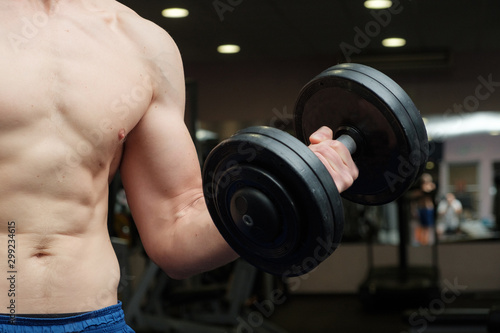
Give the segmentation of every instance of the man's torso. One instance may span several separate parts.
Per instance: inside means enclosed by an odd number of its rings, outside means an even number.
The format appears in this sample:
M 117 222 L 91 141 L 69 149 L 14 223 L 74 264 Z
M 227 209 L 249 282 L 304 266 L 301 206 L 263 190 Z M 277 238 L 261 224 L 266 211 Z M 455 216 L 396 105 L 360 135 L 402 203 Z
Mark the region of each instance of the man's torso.
M 89 311 L 116 304 L 116 291 L 120 276 L 120 270 L 109 239 L 106 225 L 108 180 L 118 168 L 126 134 L 132 130 L 150 104 L 153 92 L 150 68 L 135 46 L 133 39 L 122 27 L 128 24 L 123 19 L 140 22 L 133 14 L 113 1 L 98 2 L 99 7 L 68 2 L 54 3 L 52 10 L 24 1 L 5 1 L 0 2 L 0 186 L 0 304 L 3 314 L 14 299 L 17 313 L 60 313 Z M 119 10 L 125 14 L 115 14 Z

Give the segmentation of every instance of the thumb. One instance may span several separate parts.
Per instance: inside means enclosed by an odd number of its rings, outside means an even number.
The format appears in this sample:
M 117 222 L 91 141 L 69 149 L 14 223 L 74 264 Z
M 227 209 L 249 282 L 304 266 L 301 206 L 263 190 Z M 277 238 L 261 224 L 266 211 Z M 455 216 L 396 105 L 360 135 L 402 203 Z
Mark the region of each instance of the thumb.
M 333 131 L 328 127 L 324 126 L 319 129 L 310 135 L 309 140 L 311 144 L 317 144 L 322 142 L 326 140 L 329 140 L 333 139 Z

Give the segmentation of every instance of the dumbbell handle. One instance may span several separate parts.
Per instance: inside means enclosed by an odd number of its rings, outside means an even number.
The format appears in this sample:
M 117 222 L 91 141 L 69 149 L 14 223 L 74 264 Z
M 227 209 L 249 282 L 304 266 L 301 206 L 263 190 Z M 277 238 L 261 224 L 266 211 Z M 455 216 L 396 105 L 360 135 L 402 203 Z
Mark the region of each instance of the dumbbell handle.
M 349 135 L 347 134 L 342 134 L 335 140 L 339 141 L 345 145 L 349 151 L 352 156 L 356 151 L 357 147 L 356 141 Z

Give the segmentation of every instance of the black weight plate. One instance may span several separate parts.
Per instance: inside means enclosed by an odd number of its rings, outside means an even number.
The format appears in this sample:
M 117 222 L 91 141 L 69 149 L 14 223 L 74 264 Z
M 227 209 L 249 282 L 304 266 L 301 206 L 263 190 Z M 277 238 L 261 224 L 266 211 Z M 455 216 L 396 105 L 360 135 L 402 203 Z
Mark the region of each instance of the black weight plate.
M 418 111 L 409 97 L 393 80 L 381 73 L 367 66 L 356 64 L 343 64 L 328 69 L 309 82 L 302 90 L 297 101 L 295 111 L 295 127 L 298 139 L 308 144 L 308 137 L 321 126 L 327 125 L 336 132 L 345 127 L 356 128 L 363 138 L 361 148 L 352 156 L 359 169 L 359 177 L 349 189 L 343 192 L 342 196 L 351 201 L 362 204 L 373 205 L 385 204 L 396 199 L 410 187 L 422 171 L 428 154 L 428 145 L 425 127 Z
M 414 127 L 417 133 L 420 150 L 410 156 L 413 164 L 419 164 L 419 169 L 417 173 L 417 178 L 423 173 L 429 156 L 429 150 L 428 137 L 425 125 L 419 111 L 407 93 L 393 80 L 381 72 L 371 67 L 357 64 L 343 64 L 337 66 L 340 68 L 348 68 L 354 71 L 359 71 L 371 77 L 375 80 L 386 86 L 386 87 L 395 97 L 401 104 L 410 117 L 411 123 Z M 417 158 L 419 154 L 420 159 Z
M 339 194 L 328 172 L 319 159 L 305 146 L 291 135 L 276 129 L 265 127 L 253 127 L 241 131 L 221 143 L 210 153 L 205 162 L 203 170 L 203 184 L 205 197 L 209 211 L 215 224 L 226 241 L 239 255 L 250 263 L 271 274 L 285 276 L 296 276 L 308 273 L 333 252 L 340 242 L 343 229 L 343 211 Z M 237 203 L 242 192 L 245 204 Z M 238 213 L 240 206 L 244 206 L 242 215 Z M 253 201 L 257 202 L 256 207 L 249 207 Z

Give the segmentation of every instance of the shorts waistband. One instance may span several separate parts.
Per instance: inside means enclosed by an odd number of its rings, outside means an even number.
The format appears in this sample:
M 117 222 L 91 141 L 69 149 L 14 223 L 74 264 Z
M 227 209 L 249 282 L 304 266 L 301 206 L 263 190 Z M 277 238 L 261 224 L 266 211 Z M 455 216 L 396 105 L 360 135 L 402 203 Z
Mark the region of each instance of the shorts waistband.
M 24 332 L 28 333 L 47 332 L 53 333 L 72 332 L 134 332 L 126 325 L 121 301 L 118 304 L 94 311 L 67 317 L 57 318 L 31 318 L 19 316 L 14 316 L 0 315 L 0 331 L 13 332 Z
M 57 319 L 61 318 L 72 317 L 84 314 L 91 312 L 89 311 L 87 312 L 68 313 L 54 314 L 22 314 L 16 315 L 16 317 L 20 317 L 32 319 L 35 318 L 53 318 Z M 9 317 L 9 315 L 4 313 L 3 312 L 0 316 Z

